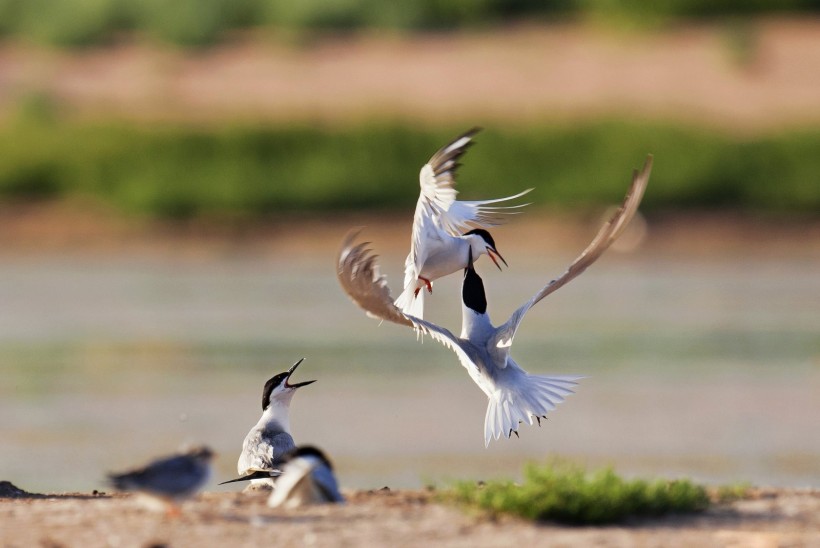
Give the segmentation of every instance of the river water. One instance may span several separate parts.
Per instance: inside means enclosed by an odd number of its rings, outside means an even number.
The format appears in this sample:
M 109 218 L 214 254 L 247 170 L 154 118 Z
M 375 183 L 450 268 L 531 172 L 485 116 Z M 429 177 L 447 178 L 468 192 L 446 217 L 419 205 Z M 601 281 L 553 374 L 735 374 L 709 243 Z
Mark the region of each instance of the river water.
M 334 458 L 343 486 L 362 488 L 411 487 L 468 478 L 519 477 L 524 463 L 558 457 L 595 467 L 609 465 L 627 475 L 686 477 L 712 483 L 745 482 L 763 485 L 820 487 L 820 260 L 794 252 L 777 255 L 667 254 L 656 250 L 624 254 L 610 253 L 581 277 L 531 310 L 516 339 L 512 354 L 529 372 L 587 375 L 576 392 L 539 427 L 522 426 L 519 437 L 483 445 L 485 398 L 448 350 L 432 341 L 417 342 L 411 330 L 366 318 L 338 289 L 331 255 L 302 253 L 297 260 L 276 253 L 132 254 L 116 251 L 86 254 L 15 254 L 0 257 L 0 477 L 32 491 L 100 490 L 106 470 L 124 468 L 189 443 L 206 442 L 218 451 L 217 480 L 232 477 L 242 440 L 261 412 L 261 391 L 265 380 L 306 356 L 296 380 L 319 379 L 293 397 L 292 428 L 298 442 L 318 444 Z M 572 252 L 544 258 L 533 253 L 504 254 L 512 266 L 501 274 L 488 263 L 479 265 L 487 287 L 491 315 L 498 323 L 571 260 Z M 437 282 L 426 316 L 457 331 L 460 323 L 459 278 Z M 394 252 L 383 259 L 395 288 L 400 277 L 402 256 Z

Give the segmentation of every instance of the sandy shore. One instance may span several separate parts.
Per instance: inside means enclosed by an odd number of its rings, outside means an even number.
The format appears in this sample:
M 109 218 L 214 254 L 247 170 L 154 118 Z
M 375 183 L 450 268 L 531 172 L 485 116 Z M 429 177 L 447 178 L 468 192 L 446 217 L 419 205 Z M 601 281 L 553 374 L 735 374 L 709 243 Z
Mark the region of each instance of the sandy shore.
M 11 546 L 238 546 L 274 544 L 281 546 L 513 546 L 756 546 L 820 546 L 820 490 L 754 489 L 746 499 L 715 505 L 702 515 L 673 517 L 609 527 L 566 527 L 548 523 L 534 524 L 512 518 L 492 519 L 435 502 L 432 492 L 393 490 L 348 492 L 348 505 L 286 511 L 266 508 L 264 497 L 234 493 L 206 493 L 186 504 L 180 517 L 172 518 L 143 509 L 136 498 L 126 495 L 90 494 L 43 495 L 0 498 L 0 545 Z

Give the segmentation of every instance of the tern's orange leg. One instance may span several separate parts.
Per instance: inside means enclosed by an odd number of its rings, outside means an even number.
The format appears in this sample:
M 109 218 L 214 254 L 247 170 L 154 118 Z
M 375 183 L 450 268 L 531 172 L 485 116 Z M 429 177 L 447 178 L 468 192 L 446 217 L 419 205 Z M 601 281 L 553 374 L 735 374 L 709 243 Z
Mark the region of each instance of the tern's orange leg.
M 423 278 L 419 275 L 419 280 L 423 281 L 425 283 L 423 284 L 427 286 L 427 291 L 431 293 L 433 292 L 433 287 L 429 280 L 427 278 Z M 421 287 L 417 287 L 415 291 L 413 291 L 413 297 L 418 297 L 419 295 L 419 291 L 421 291 Z
M 426 278 L 420 277 L 418 277 L 418 280 L 421 280 L 425 285 L 428 291 L 428 292 L 432 294 L 432 290 L 431 281 Z M 414 297 L 417 297 L 421 289 L 422 288 L 416 288 L 414 292 Z

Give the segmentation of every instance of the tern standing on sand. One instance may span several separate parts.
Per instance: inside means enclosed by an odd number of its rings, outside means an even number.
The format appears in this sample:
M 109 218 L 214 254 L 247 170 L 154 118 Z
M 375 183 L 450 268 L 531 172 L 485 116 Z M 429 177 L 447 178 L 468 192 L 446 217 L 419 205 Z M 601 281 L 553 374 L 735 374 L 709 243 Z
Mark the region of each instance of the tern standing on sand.
M 276 488 L 268 500 L 268 506 L 273 507 L 293 508 L 301 506 L 316 504 L 343 503 L 345 499 L 341 494 L 333 471 L 333 467 L 325 453 L 313 446 L 301 446 L 290 452 L 285 458 L 282 467 L 283 473 L 277 480 Z
M 296 447 L 290 431 L 289 409 L 293 396 L 298 388 L 311 384 L 314 380 L 292 384 L 288 380 L 305 358 L 301 358 L 288 371 L 278 374 L 267 381 L 263 387 L 262 404 L 263 413 L 256 425 L 249 431 L 243 443 L 243 447 L 237 463 L 237 469 L 240 477 L 220 484 L 244 481 L 251 481 L 247 489 L 271 489 L 274 484 L 273 479 L 281 474 L 280 465 L 285 454 Z
M 208 447 L 197 447 L 186 452 L 157 459 L 145 466 L 122 473 L 113 473 L 108 475 L 108 480 L 113 487 L 122 491 L 135 491 L 166 506 L 170 514 L 178 514 L 180 504 L 203 488 L 211 476 L 211 463 L 214 453 Z

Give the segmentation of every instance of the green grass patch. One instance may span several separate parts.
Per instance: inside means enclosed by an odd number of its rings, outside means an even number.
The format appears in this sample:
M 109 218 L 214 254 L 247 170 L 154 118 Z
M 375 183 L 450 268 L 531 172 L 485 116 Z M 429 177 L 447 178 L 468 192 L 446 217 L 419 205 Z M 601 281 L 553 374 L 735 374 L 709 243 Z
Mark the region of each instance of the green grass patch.
M 524 481 L 520 484 L 509 481 L 494 481 L 483 484 L 460 482 L 442 495 L 444 499 L 494 514 L 511 514 L 538 521 L 551 521 L 574 525 L 598 525 L 622 522 L 629 519 L 657 517 L 672 513 L 687 513 L 700 512 L 709 507 L 710 499 L 706 489 L 687 480 L 624 480 L 611 469 L 588 472 L 579 467 L 563 463 L 551 463 L 543 465 L 530 464 L 525 468 Z
M 155 218 L 260 219 L 285 212 L 341 210 L 410 210 L 418 195 L 418 170 L 434 151 L 465 130 L 467 126 L 423 127 L 397 122 L 368 122 L 330 128 L 305 125 L 141 125 L 122 122 L 98 123 L 65 121 L 42 101 L 30 101 L 22 115 L 0 129 L 0 199 L 8 203 L 81 197 L 95 199 L 125 213 Z M 741 138 L 700 128 L 660 123 L 609 121 L 486 128 L 464 159 L 459 178 L 462 200 L 510 195 L 532 186 L 536 190 L 526 197 L 536 205 L 572 209 L 620 203 L 633 168 L 641 166 L 648 152 L 655 154 L 655 167 L 642 207 L 643 212 L 696 209 L 729 210 L 753 214 L 817 216 L 820 212 L 820 128 Z
M 752 488 L 751 484 L 744 482 L 720 486 L 715 489 L 714 493 L 714 497 L 720 504 L 727 504 L 737 500 L 740 500 L 748 497 Z

